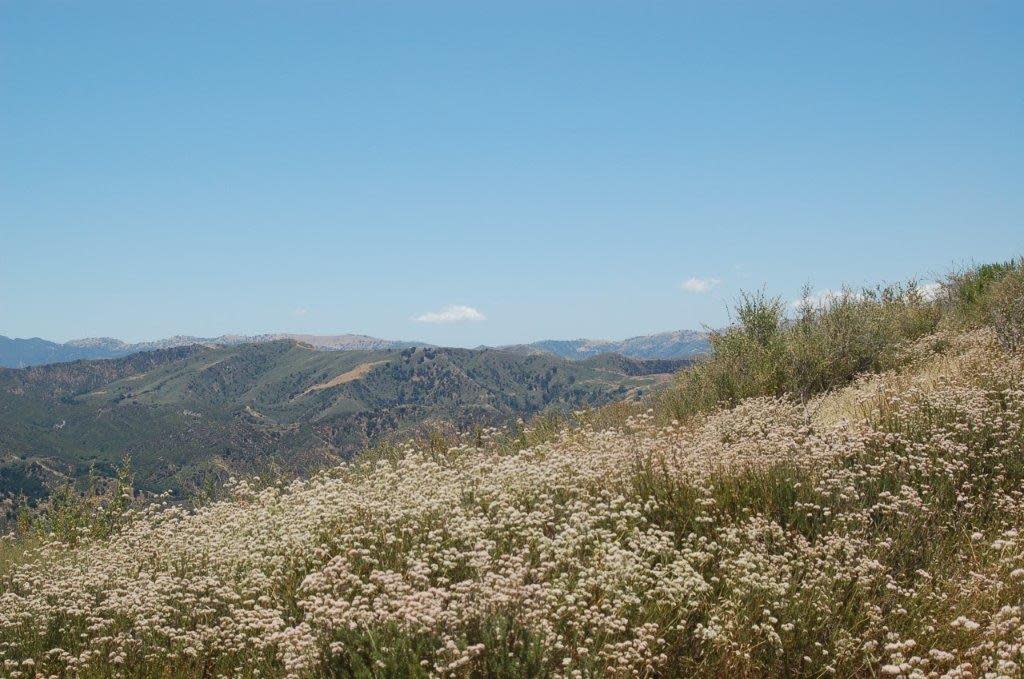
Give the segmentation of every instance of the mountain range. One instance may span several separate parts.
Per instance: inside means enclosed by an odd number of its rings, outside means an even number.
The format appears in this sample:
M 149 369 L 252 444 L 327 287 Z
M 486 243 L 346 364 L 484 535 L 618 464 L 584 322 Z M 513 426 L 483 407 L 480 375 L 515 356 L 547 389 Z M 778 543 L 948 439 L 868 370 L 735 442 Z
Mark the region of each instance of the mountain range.
M 140 352 L 194 345 L 213 346 L 231 346 L 287 340 L 299 341 L 322 350 L 362 350 L 401 349 L 416 346 L 431 346 L 425 343 L 386 340 L 357 334 L 321 335 L 278 333 L 256 335 L 226 335 L 210 338 L 181 335 L 154 341 L 131 343 L 108 337 L 80 339 L 59 343 L 37 338 L 23 339 L 0 336 L 0 366 L 17 368 L 87 359 L 101 359 L 118 358 Z
M 673 331 L 634 337 L 619 341 L 609 340 L 578 339 L 574 340 L 544 340 L 528 344 L 512 345 L 500 347 L 505 350 L 528 354 L 545 353 L 572 360 L 586 359 L 602 354 L 610 353 L 638 359 L 688 359 L 708 351 L 709 345 L 706 332 L 685 330 Z
M 18 368 L 88 359 L 106 359 L 124 357 L 135 353 L 193 345 L 212 346 L 232 346 L 290 340 L 301 342 L 316 349 L 333 351 L 398 349 L 435 346 L 424 342 L 388 340 L 356 334 L 322 335 L 283 333 L 271 333 L 256 335 L 225 335 L 209 338 L 181 335 L 154 341 L 131 343 L 112 338 L 88 338 L 59 343 L 38 338 L 22 339 L 0 336 L 0 366 Z M 607 352 L 640 359 L 687 359 L 708 350 L 707 332 L 680 330 L 636 337 L 619 341 L 586 339 L 568 340 L 544 340 L 528 344 L 508 345 L 497 348 L 521 354 L 548 354 L 571 360 L 587 359 Z
M 296 477 L 348 457 L 391 436 L 406 437 L 428 426 L 450 426 L 463 430 L 475 425 L 500 425 L 552 408 L 566 410 L 606 403 L 641 394 L 667 382 L 687 361 L 644 361 L 611 354 L 572 361 L 549 354 L 480 349 L 418 347 L 323 351 L 293 338 L 244 343 L 194 343 L 103 360 L 82 360 L 17 369 L 0 368 L 0 494 L 42 497 L 58 484 L 94 473 L 109 477 L 125 455 L 130 456 L 140 489 L 184 494 L 232 475 L 259 474 L 273 467 Z M 83 350 L 124 350 L 123 346 L 98 342 L 78 346 Z

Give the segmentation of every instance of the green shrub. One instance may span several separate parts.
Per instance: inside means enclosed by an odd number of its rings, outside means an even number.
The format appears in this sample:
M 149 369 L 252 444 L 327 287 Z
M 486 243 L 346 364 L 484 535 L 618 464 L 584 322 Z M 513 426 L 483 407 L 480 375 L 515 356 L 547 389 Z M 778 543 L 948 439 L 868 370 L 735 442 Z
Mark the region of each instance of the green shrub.
M 988 309 L 990 320 L 1002 345 L 1008 350 L 1017 351 L 1024 348 L 1024 269 L 1017 267 L 992 284 L 989 292 Z
M 977 327 L 991 322 L 992 317 L 993 287 L 1010 273 L 1020 272 L 1022 264 L 1021 260 L 1012 260 L 1007 262 L 986 264 L 948 275 L 943 285 L 944 299 L 948 323 L 959 329 L 966 327 Z
M 990 325 L 996 330 L 999 340 L 1007 349 L 1018 350 L 1024 343 L 1024 257 L 1005 262 L 981 265 L 968 270 L 949 275 L 944 284 L 945 324 L 957 330 L 985 325 Z
M 16 529 L 19 534 L 25 535 L 35 533 L 51 536 L 72 545 L 84 537 L 101 538 L 110 536 L 129 520 L 135 507 L 134 476 L 130 459 L 125 457 L 115 479 L 103 479 L 91 471 L 82 490 L 70 482 L 57 488 L 45 502 L 32 510 L 22 506 L 18 519 Z
M 913 284 L 855 291 L 848 290 L 815 302 L 807 292 L 795 308 L 795 318 L 786 317 L 787 306 L 778 298 L 769 298 L 762 293 L 742 295 L 736 308 L 737 324 L 710 337 L 712 352 L 705 361 L 680 373 L 675 386 L 658 397 L 659 410 L 665 419 L 680 419 L 754 396 L 790 394 L 802 399 L 845 384 L 858 374 L 894 367 L 899 361 L 901 346 L 935 331 L 943 313 L 939 304 L 929 299 Z

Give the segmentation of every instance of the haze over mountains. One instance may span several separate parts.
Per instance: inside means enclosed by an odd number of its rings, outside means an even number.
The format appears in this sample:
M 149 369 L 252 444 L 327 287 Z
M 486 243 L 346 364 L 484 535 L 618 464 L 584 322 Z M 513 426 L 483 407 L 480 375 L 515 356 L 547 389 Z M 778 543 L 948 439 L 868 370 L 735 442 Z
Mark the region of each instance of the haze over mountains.
M 88 359 L 106 359 L 123 357 L 140 352 L 194 345 L 209 346 L 232 346 L 290 340 L 306 344 L 316 349 L 334 351 L 400 349 L 435 346 L 424 342 L 390 340 L 355 334 L 321 335 L 282 333 L 270 333 L 258 335 L 225 335 L 209 338 L 181 335 L 149 342 L 129 343 L 113 338 L 88 338 L 59 343 L 37 338 L 22 339 L 0 336 L 0 367 L 19 368 Z M 548 354 L 571 360 L 580 360 L 606 353 L 641 359 L 687 359 L 708 350 L 707 332 L 680 330 L 635 337 L 619 341 L 586 339 L 566 340 L 545 340 L 527 344 L 507 345 L 498 348 L 520 354 Z

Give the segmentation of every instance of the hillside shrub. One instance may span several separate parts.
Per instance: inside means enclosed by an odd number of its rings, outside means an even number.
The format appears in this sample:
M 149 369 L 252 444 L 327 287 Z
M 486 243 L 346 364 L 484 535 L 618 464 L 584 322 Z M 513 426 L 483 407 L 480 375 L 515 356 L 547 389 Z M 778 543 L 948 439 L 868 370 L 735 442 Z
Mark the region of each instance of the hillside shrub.
M 680 373 L 674 386 L 658 398 L 659 409 L 666 419 L 681 419 L 750 397 L 791 395 L 801 399 L 844 385 L 859 373 L 880 371 L 898 365 L 901 347 L 936 330 L 943 313 L 939 304 L 922 293 L 916 284 L 842 292 L 815 302 L 808 293 L 792 307 L 763 293 L 743 294 L 735 309 L 737 324 L 711 335 L 712 352 L 703 362 Z
M 1007 276 L 1020 275 L 1024 260 L 1018 259 L 1004 262 L 983 264 L 948 274 L 942 284 L 941 300 L 945 311 L 945 324 L 956 329 L 972 328 L 991 323 L 995 302 L 994 295 L 1000 284 Z
M 130 458 L 125 457 L 114 479 L 104 479 L 91 470 L 84 484 L 77 485 L 70 481 L 60 486 L 42 503 L 32 508 L 23 504 L 18 509 L 14 528 L 17 535 L 25 535 L 49 536 L 71 546 L 86 538 L 106 538 L 113 534 L 132 519 L 133 511 L 139 503 L 135 495 L 133 471 Z
M 993 283 L 988 295 L 988 306 L 989 320 L 995 330 L 1000 343 L 1008 350 L 1015 351 L 1024 349 L 1024 270 L 1018 266 Z

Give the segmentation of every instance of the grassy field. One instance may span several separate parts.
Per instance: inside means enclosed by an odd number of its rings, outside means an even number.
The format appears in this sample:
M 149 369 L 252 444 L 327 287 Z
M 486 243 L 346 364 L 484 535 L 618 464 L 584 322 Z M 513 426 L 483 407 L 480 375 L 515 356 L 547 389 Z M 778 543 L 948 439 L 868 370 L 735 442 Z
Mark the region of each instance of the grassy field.
M 678 376 L 673 389 L 647 402 L 538 421 L 525 431 L 482 430 L 455 443 L 438 438 L 381 450 L 305 481 L 282 485 L 251 479 L 233 483 L 230 499 L 194 508 L 113 506 L 10 538 L 0 554 L 0 659 L 9 677 L 376 676 L 1020 677 L 1024 672 L 1024 387 L 1022 266 L 1013 263 L 955 274 L 936 294 L 911 287 L 852 293 L 789 317 L 779 302 L 755 295 L 740 302 L 736 326 L 714 337 L 715 356 Z

